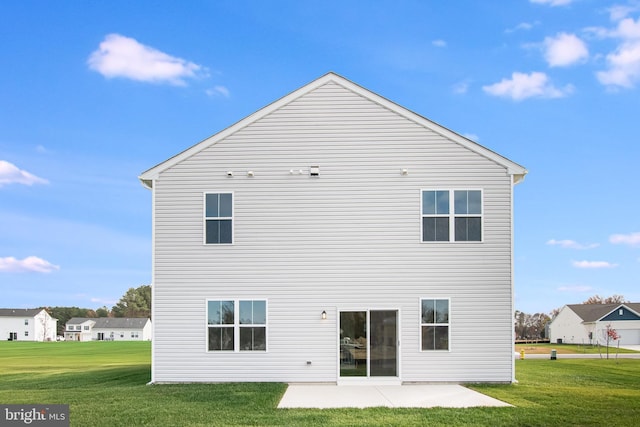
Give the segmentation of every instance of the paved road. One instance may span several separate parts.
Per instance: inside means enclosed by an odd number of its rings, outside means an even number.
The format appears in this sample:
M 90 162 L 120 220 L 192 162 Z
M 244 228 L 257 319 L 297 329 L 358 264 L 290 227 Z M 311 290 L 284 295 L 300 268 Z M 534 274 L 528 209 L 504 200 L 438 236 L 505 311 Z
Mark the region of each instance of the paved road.
M 601 358 L 606 359 L 606 352 L 601 355 L 597 354 L 557 354 L 557 359 L 596 359 Z M 621 353 L 616 356 L 615 351 L 611 352 L 611 350 L 609 354 L 609 359 L 616 359 L 616 357 L 619 359 L 640 359 L 640 353 Z M 550 354 L 525 354 L 525 359 L 550 359 Z

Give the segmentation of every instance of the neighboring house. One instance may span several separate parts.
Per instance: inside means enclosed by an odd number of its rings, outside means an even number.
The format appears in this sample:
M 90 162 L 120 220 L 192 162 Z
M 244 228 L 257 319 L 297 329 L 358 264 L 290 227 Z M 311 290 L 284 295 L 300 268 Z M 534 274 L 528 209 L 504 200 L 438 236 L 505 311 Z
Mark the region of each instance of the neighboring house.
M 75 341 L 107 340 L 112 341 L 147 341 L 152 339 L 152 327 L 151 320 L 147 318 L 72 318 L 66 323 L 65 334 L 65 339 Z
M 51 317 L 47 311 L 43 309 L 0 309 L 0 339 L 4 340 L 19 341 L 56 341 L 57 319 Z
M 97 319 L 95 318 L 78 318 L 74 317 L 74 318 L 69 319 L 65 325 L 65 330 L 64 335 L 65 341 L 92 341 L 92 328 L 95 324 Z
M 551 343 L 590 344 L 606 344 L 606 334 L 607 326 L 616 330 L 620 337 L 619 344 L 624 345 L 640 345 L 640 303 L 617 303 L 613 304 L 583 304 L 565 305 L 549 325 Z
M 528 172 L 521 166 L 480 145 L 331 72 L 140 175 L 141 182 L 152 191 L 153 257 L 153 309 L 152 382 L 222 382 L 226 381 L 351 382 L 513 382 L 513 188 Z

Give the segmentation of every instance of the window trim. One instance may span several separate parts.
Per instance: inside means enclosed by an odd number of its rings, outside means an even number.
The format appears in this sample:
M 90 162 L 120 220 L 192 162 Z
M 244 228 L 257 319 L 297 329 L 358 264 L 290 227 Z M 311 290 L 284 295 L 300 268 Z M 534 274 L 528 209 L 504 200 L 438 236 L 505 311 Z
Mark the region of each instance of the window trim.
M 203 231 L 203 245 L 207 246 L 226 245 L 233 245 L 235 242 L 235 195 L 233 191 L 228 191 L 224 190 L 216 191 L 203 191 L 202 205 Z M 213 195 L 215 194 L 219 195 L 224 194 L 230 194 L 232 199 L 231 208 L 231 217 L 207 217 L 206 203 L 207 201 L 207 195 Z M 207 243 L 207 220 L 231 220 L 231 242 L 217 243 Z
M 244 297 L 240 298 L 234 297 L 220 297 L 218 298 L 207 298 L 205 301 L 205 335 L 204 340 L 206 353 L 221 354 L 263 354 L 268 352 L 269 332 L 269 324 L 268 317 L 269 303 L 267 297 Z M 217 325 L 208 325 L 208 309 L 210 301 L 232 301 L 234 305 L 234 320 L 233 325 L 224 326 L 233 330 L 234 344 L 234 350 L 209 350 L 209 338 L 208 333 L 210 327 L 214 327 Z M 264 301 L 265 305 L 265 324 L 242 324 L 239 317 L 240 311 L 240 301 Z M 240 329 L 243 328 L 260 327 L 265 327 L 265 350 L 240 350 Z
M 482 188 L 471 187 L 467 188 L 460 188 L 456 187 L 450 188 L 444 188 L 424 188 L 420 189 L 420 234 L 419 238 L 421 243 L 428 244 L 474 244 L 483 243 L 485 238 L 485 227 L 484 220 L 485 214 L 484 191 Z M 449 214 L 423 214 L 423 196 L 426 191 L 446 191 L 449 195 Z M 480 191 L 480 214 L 455 214 L 455 191 Z M 436 240 L 424 240 L 424 218 L 429 218 L 432 217 L 448 217 L 449 229 L 449 239 L 440 241 Z M 455 240 L 455 222 L 456 218 L 475 218 L 480 217 L 480 240 Z
M 422 353 L 441 352 L 451 352 L 452 347 L 451 336 L 452 322 L 451 301 L 451 297 L 420 297 L 419 302 L 419 314 L 418 318 L 419 330 L 419 351 Z M 439 300 L 446 300 L 448 305 L 448 323 L 422 323 L 422 303 L 426 300 L 436 301 Z M 447 326 L 447 345 L 448 343 L 447 349 L 423 349 L 422 337 L 423 335 L 422 331 L 424 326 Z

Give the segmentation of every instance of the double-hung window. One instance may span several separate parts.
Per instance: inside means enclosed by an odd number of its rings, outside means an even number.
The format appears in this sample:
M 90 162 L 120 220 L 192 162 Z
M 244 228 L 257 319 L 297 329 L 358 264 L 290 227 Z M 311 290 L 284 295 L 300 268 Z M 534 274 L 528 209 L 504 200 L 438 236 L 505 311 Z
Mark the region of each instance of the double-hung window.
M 266 300 L 208 300 L 207 305 L 207 321 L 208 351 L 266 351 Z
M 233 193 L 207 193 L 205 196 L 205 244 L 230 244 L 233 240 Z
M 423 351 L 436 350 L 449 350 L 449 299 L 421 299 L 421 348 Z
M 450 241 L 482 241 L 482 190 L 423 190 L 421 202 L 422 230 L 422 242 Z

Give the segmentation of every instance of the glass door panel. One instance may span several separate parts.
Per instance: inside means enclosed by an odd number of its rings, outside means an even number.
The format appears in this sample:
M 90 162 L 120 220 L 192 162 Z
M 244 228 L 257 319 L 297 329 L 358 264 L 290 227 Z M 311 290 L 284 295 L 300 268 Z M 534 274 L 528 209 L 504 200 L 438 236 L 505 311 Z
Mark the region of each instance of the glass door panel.
M 355 311 L 353 312 L 340 312 L 340 376 L 345 377 L 367 377 L 368 352 L 367 337 L 367 311 Z
M 371 311 L 370 314 L 370 376 L 379 376 L 390 377 L 397 376 L 397 311 Z

